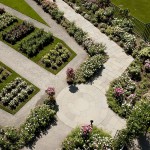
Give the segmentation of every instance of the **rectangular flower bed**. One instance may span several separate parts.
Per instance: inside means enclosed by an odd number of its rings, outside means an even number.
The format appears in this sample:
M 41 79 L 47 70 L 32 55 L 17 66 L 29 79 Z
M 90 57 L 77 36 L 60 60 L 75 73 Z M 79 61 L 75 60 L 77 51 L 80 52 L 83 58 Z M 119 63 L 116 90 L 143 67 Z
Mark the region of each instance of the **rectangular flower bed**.
M 2 109 L 12 114 L 14 114 L 18 111 L 34 96 L 39 90 L 38 88 L 25 79 L 20 76 L 15 72 L 1 62 L 0 63 L 0 71 L 6 71 L 10 74 L 9 75 L 4 81 L 0 83 L 0 109 Z
M 52 49 L 50 49 L 48 53 L 43 56 L 42 61 L 45 65 L 46 67 L 56 70 L 63 64 L 66 62 L 67 62 L 71 55 L 71 52 L 66 48 L 65 47 L 62 43 L 57 43 L 55 47 Z
M 33 93 L 34 89 L 34 87 L 26 82 L 21 78 L 19 77 L 9 83 L 1 90 L 0 95 L 0 104 L 6 107 L 7 107 L 12 110 L 16 109 L 20 104 L 28 99 L 29 95 L 31 95 Z
M 39 29 L 26 39 L 21 42 L 19 46 L 19 50 L 26 54 L 27 56 L 32 57 L 36 55 L 46 46 L 53 42 L 53 35 L 51 33 L 47 33 L 43 31 L 45 30 Z
M 18 21 L 16 17 L 13 16 L 8 13 L 2 13 L 4 14 L 0 15 L 0 23 L 1 21 L 0 26 L 0 31 L 1 31 L 9 26 L 13 24 L 13 23 Z
M 20 23 L 22 24 L 16 25 L 11 29 L 7 32 L 3 33 L 2 36 L 3 40 L 4 40 L 13 45 L 17 43 L 16 42 L 20 41 L 22 39 L 32 32 L 35 29 L 33 25 L 24 21 L 25 22 Z

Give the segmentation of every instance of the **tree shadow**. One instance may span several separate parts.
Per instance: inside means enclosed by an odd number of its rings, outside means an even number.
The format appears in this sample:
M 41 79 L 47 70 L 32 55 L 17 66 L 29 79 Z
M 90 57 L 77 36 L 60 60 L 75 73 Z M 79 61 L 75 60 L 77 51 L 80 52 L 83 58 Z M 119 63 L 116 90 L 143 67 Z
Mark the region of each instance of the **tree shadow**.
M 78 87 L 74 84 L 73 84 L 69 86 L 69 90 L 71 93 L 75 93 L 79 90 Z

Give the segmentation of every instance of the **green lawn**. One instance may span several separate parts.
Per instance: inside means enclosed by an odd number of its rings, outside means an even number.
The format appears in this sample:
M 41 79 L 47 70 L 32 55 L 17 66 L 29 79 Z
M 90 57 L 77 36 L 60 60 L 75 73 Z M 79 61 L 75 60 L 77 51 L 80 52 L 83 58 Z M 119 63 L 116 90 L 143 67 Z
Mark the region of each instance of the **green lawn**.
M 0 0 L 0 3 L 2 3 L 20 12 L 38 21 L 46 25 L 48 24 L 33 10 L 24 0 Z
M 141 21 L 145 23 L 150 23 L 150 0 L 111 0 L 113 4 L 114 4 L 120 7 L 121 8 L 126 9 L 127 7 L 130 11 L 132 16 L 133 16 Z

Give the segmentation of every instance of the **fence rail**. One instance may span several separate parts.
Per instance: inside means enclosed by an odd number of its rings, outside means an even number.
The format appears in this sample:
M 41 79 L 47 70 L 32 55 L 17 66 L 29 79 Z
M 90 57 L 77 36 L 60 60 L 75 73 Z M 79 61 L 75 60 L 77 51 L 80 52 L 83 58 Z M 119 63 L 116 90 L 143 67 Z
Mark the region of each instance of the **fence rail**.
M 141 37 L 143 39 L 148 42 L 150 42 L 150 23 L 145 24 L 145 23 L 132 16 L 130 16 L 130 18 L 134 25 L 134 33 Z M 115 10 L 115 15 L 118 16 L 119 16 L 119 13 L 122 8 L 119 7 L 112 3 L 111 3 Z

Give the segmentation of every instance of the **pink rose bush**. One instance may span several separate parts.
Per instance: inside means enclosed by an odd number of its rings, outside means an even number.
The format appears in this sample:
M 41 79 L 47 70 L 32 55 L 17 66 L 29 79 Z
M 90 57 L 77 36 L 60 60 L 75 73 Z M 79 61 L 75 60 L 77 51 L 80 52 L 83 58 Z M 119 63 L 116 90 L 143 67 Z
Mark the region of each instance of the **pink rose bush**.
M 54 99 L 55 92 L 55 88 L 53 87 L 48 87 L 46 91 L 45 89 L 46 94 L 48 95 L 50 99 Z
M 92 126 L 90 125 L 84 125 L 83 127 L 82 125 L 81 132 L 82 130 L 82 135 L 87 136 L 92 130 Z
M 119 88 L 115 88 L 115 95 L 118 97 L 123 95 L 124 94 L 124 90 L 122 88 L 118 87 Z
M 66 72 L 67 77 L 67 81 L 68 83 L 73 82 L 73 81 L 75 77 L 75 72 L 73 68 L 68 68 Z

